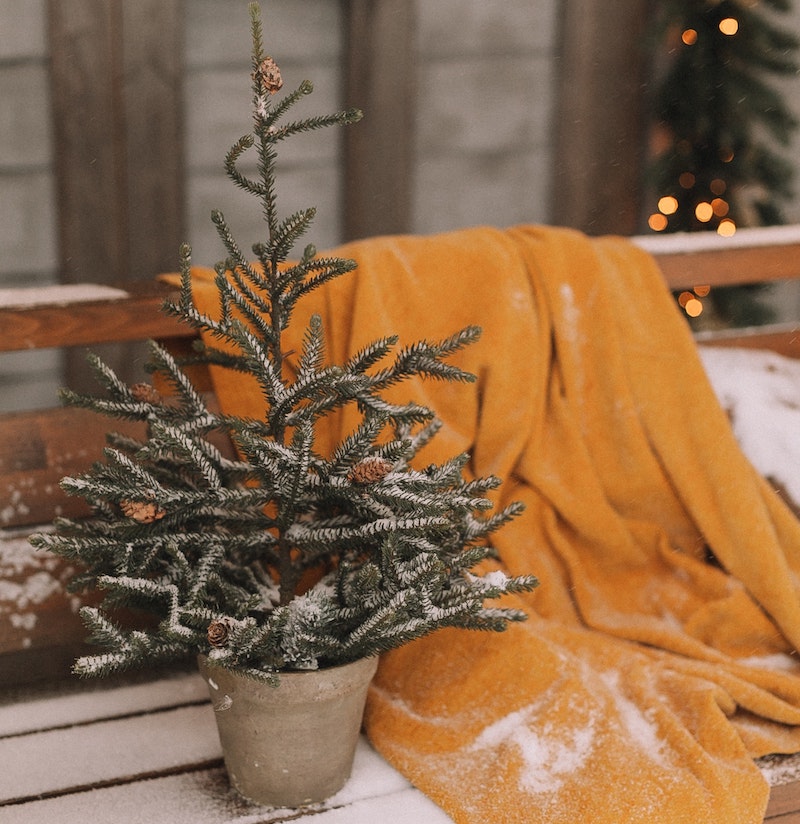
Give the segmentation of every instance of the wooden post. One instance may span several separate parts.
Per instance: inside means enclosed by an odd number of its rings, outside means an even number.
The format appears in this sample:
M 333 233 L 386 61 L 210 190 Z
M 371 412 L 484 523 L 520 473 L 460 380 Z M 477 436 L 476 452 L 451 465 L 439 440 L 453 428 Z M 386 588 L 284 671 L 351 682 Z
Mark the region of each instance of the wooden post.
M 138 0 L 126 3 L 121 0 L 48 0 L 48 12 L 61 280 L 68 283 L 83 281 L 100 283 L 152 278 L 156 273 L 177 268 L 179 246 L 184 234 L 184 187 L 182 121 L 183 50 L 182 45 L 181 0 Z M 126 380 L 138 374 L 131 366 L 137 354 L 128 346 L 115 346 L 101 355 Z M 82 355 L 67 358 L 67 382 L 76 388 L 87 388 Z
M 346 57 L 344 106 L 362 108 L 366 115 L 360 123 L 344 131 L 344 204 L 343 237 L 347 239 L 410 231 L 412 220 L 412 188 L 414 153 L 415 96 L 416 92 L 414 50 L 415 16 L 413 0 L 343 0 L 346 32 Z
M 135 4 L 116 0 L 48 0 L 51 65 L 51 77 L 62 280 L 104 282 L 149 276 L 176 265 L 178 246 L 183 236 L 182 59 L 180 0 L 138 0 Z
M 564 0 L 559 60 L 560 72 L 557 100 L 553 196 L 553 221 L 557 224 L 577 228 L 593 235 L 612 233 L 631 235 L 639 230 L 645 156 L 645 103 L 647 58 L 645 46 L 645 33 L 648 16 L 648 3 L 643 0 Z

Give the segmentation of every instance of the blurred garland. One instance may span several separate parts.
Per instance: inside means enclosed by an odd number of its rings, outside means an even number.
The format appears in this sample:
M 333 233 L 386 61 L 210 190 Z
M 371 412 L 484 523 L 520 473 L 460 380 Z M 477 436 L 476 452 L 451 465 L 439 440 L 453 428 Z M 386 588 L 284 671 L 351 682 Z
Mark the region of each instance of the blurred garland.
M 654 52 L 660 56 L 654 69 L 657 79 L 652 104 L 653 131 L 650 182 L 658 205 L 647 221 L 651 229 L 661 232 L 712 230 L 730 236 L 740 226 L 775 225 L 783 222 L 781 203 L 792 196 L 793 167 L 777 150 L 788 145 L 798 122 L 781 95 L 769 82 L 770 77 L 797 74 L 798 37 L 776 25 L 774 12 L 786 13 L 791 7 L 791 0 L 662 0 L 653 16 Z M 769 310 L 758 300 L 760 288 L 716 289 L 710 297 L 713 310 L 721 321 L 740 325 L 768 321 Z M 690 296 L 693 301 L 705 296 L 697 294 Z

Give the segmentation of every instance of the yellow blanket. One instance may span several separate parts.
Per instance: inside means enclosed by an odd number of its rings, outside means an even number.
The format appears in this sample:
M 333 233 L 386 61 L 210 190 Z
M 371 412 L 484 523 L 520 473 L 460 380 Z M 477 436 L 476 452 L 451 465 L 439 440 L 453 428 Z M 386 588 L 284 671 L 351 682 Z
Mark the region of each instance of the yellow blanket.
M 518 600 L 531 618 L 500 635 L 445 630 L 385 656 L 370 694 L 365 725 L 376 748 L 459 823 L 681 824 L 761 822 L 769 791 L 751 758 L 774 752 L 800 751 L 800 608 L 796 576 L 800 568 L 800 525 L 744 458 L 704 375 L 690 335 L 650 258 L 620 238 L 590 239 L 571 231 L 522 226 L 505 231 L 483 228 L 430 237 L 378 238 L 343 246 L 334 253 L 357 259 L 360 268 L 301 302 L 295 321 L 302 326 L 311 310 L 324 317 L 331 361 L 339 361 L 374 338 L 397 332 L 403 342 L 441 338 L 472 322 L 484 327 L 482 340 L 462 353 L 459 364 L 479 375 L 477 386 L 420 382 L 404 388 L 404 396 L 432 405 L 446 424 L 422 459 L 443 460 L 465 449 L 473 454 L 472 472 L 506 478 L 498 499 L 524 501 L 526 513 L 496 534 L 496 545 L 509 572 L 538 574 L 542 586 Z M 231 410 L 259 415 L 259 396 L 241 376 L 217 374 L 220 402 Z M 214 295 L 198 270 L 196 299 L 206 311 Z M 346 432 L 354 423 L 345 416 L 334 425 Z

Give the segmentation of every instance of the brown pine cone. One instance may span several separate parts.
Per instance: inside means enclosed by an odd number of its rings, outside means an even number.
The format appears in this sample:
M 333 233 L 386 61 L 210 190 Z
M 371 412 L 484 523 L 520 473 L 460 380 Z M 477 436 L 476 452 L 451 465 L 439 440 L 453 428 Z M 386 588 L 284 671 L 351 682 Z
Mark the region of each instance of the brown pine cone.
M 153 501 L 142 501 L 122 500 L 120 503 L 121 512 L 127 517 L 139 523 L 145 524 L 149 524 L 161 519 L 165 516 L 166 510 L 160 507 Z
M 229 621 L 225 618 L 212 620 L 207 629 L 207 638 L 210 645 L 219 648 L 223 647 L 227 644 L 230 627 Z
M 282 88 L 283 82 L 280 69 L 272 58 L 267 56 L 260 63 L 257 70 L 254 75 L 254 79 L 258 82 L 263 89 L 270 94 L 274 94 Z
M 377 482 L 383 479 L 392 469 L 392 464 L 387 460 L 378 456 L 371 456 L 363 459 L 353 466 L 350 471 L 348 477 L 352 483 L 361 484 L 368 484 Z
M 160 404 L 162 400 L 160 393 L 151 385 L 147 383 L 136 383 L 130 387 L 131 394 L 136 401 L 154 404 Z

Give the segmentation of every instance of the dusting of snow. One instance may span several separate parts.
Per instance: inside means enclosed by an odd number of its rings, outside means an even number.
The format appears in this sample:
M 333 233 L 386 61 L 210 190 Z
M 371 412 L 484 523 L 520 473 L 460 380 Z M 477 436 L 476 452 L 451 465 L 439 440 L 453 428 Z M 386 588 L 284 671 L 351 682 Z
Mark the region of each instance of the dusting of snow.
M 572 287 L 566 283 L 562 283 L 559 289 L 559 293 L 563 304 L 562 309 L 562 316 L 565 322 L 568 331 L 577 330 L 580 318 L 580 311 L 577 306 L 574 293 Z M 571 340 L 577 340 L 577 335 L 573 333 L 570 337 Z
M 800 242 L 800 228 L 795 225 L 785 225 L 781 226 L 741 228 L 731 237 L 723 237 L 713 232 L 678 232 L 669 234 L 637 236 L 630 239 L 635 245 L 653 254 L 678 253 L 689 253 L 701 251 L 713 251 L 724 249 L 781 245 Z
M 510 579 L 502 570 L 495 570 L 479 576 L 467 572 L 467 578 L 476 588 L 479 587 L 486 590 L 499 589 L 504 591 Z
M 22 489 L 9 485 L 6 490 L 8 496 L 6 504 L 0 510 L 0 524 L 8 525 L 14 519 L 28 515 L 30 511 L 28 505 L 24 502 Z M 30 478 L 29 481 L 23 483 L 24 486 L 32 486 L 34 482 Z
M 98 284 L 85 284 L 62 284 L 32 287 L 6 288 L 0 289 L 0 307 L 7 308 L 13 308 L 30 307 L 44 305 L 62 305 L 71 303 L 110 300 L 117 300 L 128 297 L 128 293 L 120 289 Z
M 620 672 L 610 671 L 600 675 L 600 679 L 605 685 L 614 703 L 620 721 L 629 740 L 651 759 L 662 766 L 669 767 L 663 752 L 663 744 L 658 734 L 656 724 L 650 714 L 650 709 L 644 710 L 629 699 L 623 693 L 619 685 Z
M 502 745 L 511 744 L 518 749 L 523 761 L 523 769 L 519 778 L 520 787 L 529 793 L 550 793 L 558 791 L 566 779 L 581 768 L 594 747 L 595 734 L 592 723 L 570 730 L 557 730 L 551 725 L 546 725 L 539 733 L 533 729 L 533 722 L 541 710 L 538 706 L 532 705 L 511 713 L 485 728 L 470 747 L 473 752 L 488 749 L 495 750 Z
M 759 656 L 754 656 L 746 658 L 738 659 L 737 663 L 746 666 L 773 671 L 782 671 L 789 672 L 796 671 L 800 662 L 797 657 L 784 653 L 775 653 Z
M 5 624 L 14 630 L 14 635 L 18 635 L 20 630 L 28 632 L 35 630 L 37 619 L 37 607 L 54 595 L 64 593 L 65 583 L 72 575 L 72 568 L 64 568 L 58 559 L 47 553 L 37 551 L 28 542 L 27 535 L 12 531 L 0 532 L 0 632 Z M 78 607 L 77 600 L 72 598 L 69 603 L 74 612 Z M 22 638 L 22 646 L 30 646 L 30 638 Z
M 797 434 L 800 430 L 800 361 L 768 351 L 725 347 L 701 346 L 699 351 L 708 376 L 718 398 L 730 417 L 734 433 L 742 450 L 760 474 L 779 483 L 794 502 L 800 503 L 800 441 Z

